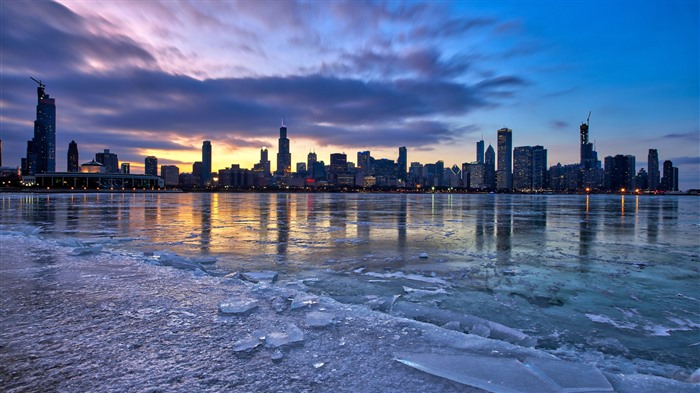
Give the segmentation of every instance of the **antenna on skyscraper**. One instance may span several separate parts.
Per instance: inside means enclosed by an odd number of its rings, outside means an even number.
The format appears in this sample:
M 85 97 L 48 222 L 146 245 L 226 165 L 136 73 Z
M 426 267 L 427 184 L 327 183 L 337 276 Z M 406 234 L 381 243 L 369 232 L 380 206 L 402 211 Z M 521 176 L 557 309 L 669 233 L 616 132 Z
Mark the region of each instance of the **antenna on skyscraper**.
M 41 81 L 34 78 L 30 76 L 30 80 L 31 79 L 37 83 L 38 83 L 41 88 L 45 87 L 45 86 Z
M 591 115 L 591 111 L 589 111 L 589 112 L 586 123 L 587 127 L 589 125 L 590 115 Z
M 282 127 L 286 127 L 285 120 L 285 116 L 283 116 L 281 124 Z

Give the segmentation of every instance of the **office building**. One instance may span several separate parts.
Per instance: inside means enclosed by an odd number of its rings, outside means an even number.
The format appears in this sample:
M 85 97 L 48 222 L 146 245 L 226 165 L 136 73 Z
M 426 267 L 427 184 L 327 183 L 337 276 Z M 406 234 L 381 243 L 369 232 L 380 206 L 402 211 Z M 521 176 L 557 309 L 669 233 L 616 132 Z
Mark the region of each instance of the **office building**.
M 605 158 L 605 183 L 608 190 L 613 191 L 630 191 L 635 189 L 635 177 L 636 173 L 635 168 L 635 157 L 631 155 L 622 155 L 620 154 L 613 157 L 609 156 Z
M 179 184 L 179 168 L 174 165 L 161 165 L 161 178 L 163 179 L 163 183 L 165 187 L 177 187 Z
M 307 167 L 305 162 L 298 162 L 296 165 L 296 172 L 297 174 L 305 176 L 307 173 Z
M 528 146 L 520 146 L 514 148 L 513 155 L 513 189 L 520 191 L 531 190 L 533 181 L 533 170 L 532 147 Z
M 663 176 L 661 180 L 661 188 L 666 191 L 678 191 L 678 168 L 674 167 L 672 161 L 666 160 L 663 164 Z
M 156 157 L 154 156 L 147 156 L 145 159 L 145 175 L 154 176 L 158 176 L 158 161 Z
M 279 137 L 278 145 L 277 162 L 276 174 L 280 176 L 291 173 L 291 162 L 290 143 L 287 137 L 287 127 L 283 118 L 279 132 L 280 136 Z
M 197 161 L 193 163 L 192 167 L 192 171 L 193 181 L 196 187 L 197 186 L 201 186 L 202 182 L 203 165 L 201 161 Z
M 532 190 L 544 190 L 547 186 L 547 149 L 540 145 L 532 146 Z
M 407 158 L 407 149 L 404 145 L 404 147 L 399 147 L 399 155 L 397 163 L 397 178 L 400 180 L 405 182 L 407 178 L 407 163 L 408 165 Z
M 130 163 L 121 163 L 121 169 L 120 173 L 126 174 L 130 174 Z
M 104 165 L 105 171 L 107 173 L 119 173 L 119 162 L 117 154 L 111 153 L 109 149 L 104 149 L 103 153 L 96 153 L 95 157 L 95 161 L 96 161 Z
M 202 163 L 201 184 L 203 187 L 207 187 L 211 186 L 212 180 L 211 174 L 212 172 L 212 150 L 211 141 L 205 140 L 202 146 Z
M 310 178 L 314 178 L 314 172 L 315 164 L 317 161 L 317 156 L 315 152 L 309 152 L 307 156 L 307 166 L 308 174 Z
M 510 191 L 512 187 L 512 130 L 505 127 L 497 131 L 498 141 L 497 147 L 498 151 L 498 162 L 496 178 L 497 180 L 497 190 Z
M 55 172 L 55 152 L 56 130 L 56 109 L 55 100 L 45 93 L 45 85 L 35 80 L 38 84 L 37 93 L 36 119 L 34 122 L 34 136 L 32 140 L 28 141 L 26 157 L 22 159 L 22 175 L 31 175 L 43 173 L 51 173 Z
M 347 172 L 347 158 L 346 154 L 342 153 L 334 153 L 330 155 L 330 172 L 332 179 L 328 180 L 336 180 L 339 174 L 343 174 Z
M 80 172 L 79 163 L 79 155 L 77 143 L 73 139 L 69 144 L 67 155 L 67 172 L 74 173 Z
M 485 141 L 481 140 L 476 143 L 476 162 L 482 164 L 484 163 L 484 142 Z
M 362 151 L 357 153 L 357 168 L 360 169 L 362 176 L 372 176 L 371 159 L 370 151 Z
M 484 175 L 485 189 L 492 190 L 496 188 L 495 154 L 493 147 L 489 145 L 485 153 L 485 163 Z
M 660 177 L 659 164 L 658 153 L 656 149 L 649 149 L 648 154 L 648 167 L 647 171 L 648 179 L 648 189 L 653 191 L 658 189 L 660 184 Z

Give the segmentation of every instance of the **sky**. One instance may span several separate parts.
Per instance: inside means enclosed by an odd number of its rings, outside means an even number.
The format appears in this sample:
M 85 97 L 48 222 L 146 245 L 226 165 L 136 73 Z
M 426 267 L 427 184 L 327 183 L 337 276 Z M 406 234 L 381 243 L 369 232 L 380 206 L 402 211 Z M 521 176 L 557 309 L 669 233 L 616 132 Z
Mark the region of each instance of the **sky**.
M 328 163 L 330 153 L 345 152 L 354 163 L 358 151 L 370 150 L 375 158 L 397 159 L 399 145 L 408 147 L 408 162 L 445 162 L 446 166 L 474 161 L 477 140 L 496 146 L 496 131 L 504 126 L 513 130 L 513 146 L 542 145 L 548 149 L 548 165 L 579 162 L 579 126 L 591 112 L 589 134 L 600 157 L 625 153 L 636 156 L 637 169 L 646 167 L 648 149 L 657 148 L 660 162 L 671 160 L 679 169 L 680 189 L 700 188 L 700 13 L 698 0 L 622 1 L 385 1 L 129 1 L 31 1 L 1 0 L 0 5 L 0 138 L 3 142 L 2 165 L 18 167 L 33 133 L 36 105 L 36 84 L 29 77 L 41 80 L 57 104 L 56 170 L 65 171 L 68 142 L 77 141 L 82 163 L 106 149 L 118 154 L 120 162 L 131 162 L 132 173 L 143 173 L 144 156 L 155 155 L 160 165 L 173 164 L 188 173 L 194 161 L 200 161 L 202 141 L 211 140 L 214 170 L 237 164 L 249 169 L 259 160 L 261 147 L 266 147 L 275 170 L 280 122 L 286 120 L 293 164 L 304 161 L 311 150 Z

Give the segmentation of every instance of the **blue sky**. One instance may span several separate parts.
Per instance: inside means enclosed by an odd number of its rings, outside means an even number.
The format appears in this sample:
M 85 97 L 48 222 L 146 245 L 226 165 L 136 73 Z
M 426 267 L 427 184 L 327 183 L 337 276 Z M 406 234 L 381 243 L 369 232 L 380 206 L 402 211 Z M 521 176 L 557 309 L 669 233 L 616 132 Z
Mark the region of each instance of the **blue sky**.
M 28 75 L 42 80 L 57 103 L 57 169 L 64 170 L 68 141 L 75 139 L 83 162 L 107 147 L 138 172 L 146 155 L 157 155 L 160 164 L 176 164 L 185 172 L 200 156 L 201 140 L 212 140 L 215 169 L 236 163 L 249 168 L 258 160 L 260 147 L 268 146 L 274 167 L 280 118 L 286 116 L 294 163 L 303 161 L 312 149 L 326 162 L 330 153 L 344 151 L 353 162 L 357 151 L 370 149 L 374 157 L 396 159 L 398 146 L 408 146 L 409 161 L 434 162 L 441 159 L 448 165 L 474 161 L 476 140 L 495 143 L 496 130 L 504 126 L 513 129 L 514 146 L 540 144 L 549 150 L 549 165 L 578 162 L 578 127 L 591 110 L 590 133 L 600 157 L 618 154 L 635 154 L 638 168 L 645 166 L 648 148 L 658 148 L 660 161 L 671 159 L 680 169 L 680 188 L 700 188 L 699 12 L 698 1 L 477 1 L 443 2 L 280 1 L 104 2 L 96 6 L 94 1 L 31 2 L 3 1 L 0 5 L 0 131 L 3 142 L 3 165 L 17 165 L 32 134 L 36 88 Z

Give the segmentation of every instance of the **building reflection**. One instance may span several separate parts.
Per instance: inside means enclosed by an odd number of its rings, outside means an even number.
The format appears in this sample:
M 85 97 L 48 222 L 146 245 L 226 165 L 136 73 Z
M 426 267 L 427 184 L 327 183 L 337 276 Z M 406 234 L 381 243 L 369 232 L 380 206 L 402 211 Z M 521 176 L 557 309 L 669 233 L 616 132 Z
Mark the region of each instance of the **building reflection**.
M 646 210 L 647 240 L 648 243 L 656 243 L 658 238 L 658 226 L 660 218 L 660 198 L 655 196 L 653 197 L 647 198 L 645 205 Z
M 512 239 L 512 195 L 497 195 L 495 201 L 494 208 L 496 212 L 496 248 L 497 264 L 500 266 L 506 266 L 511 264 Z
M 579 270 L 586 273 L 589 269 L 589 264 L 591 260 L 591 249 L 595 246 L 594 243 L 596 235 L 598 221 L 591 210 L 591 195 L 585 195 L 585 203 L 578 203 L 579 217 Z
M 276 194 L 276 206 L 277 244 L 277 248 L 278 262 L 282 262 L 286 261 L 287 255 L 289 236 L 291 217 L 291 211 L 290 213 L 291 205 L 290 194 Z
M 407 232 L 406 234 L 407 218 L 407 196 L 403 194 L 399 196 L 399 202 L 397 220 L 397 233 L 398 249 L 402 254 L 405 252 L 406 248 Z
M 208 253 L 210 249 L 212 237 L 212 197 L 218 197 L 218 194 L 206 193 L 202 193 L 201 196 L 200 220 L 199 224 L 200 230 L 200 248 L 204 253 Z M 193 215 L 197 217 L 197 212 L 193 210 Z

